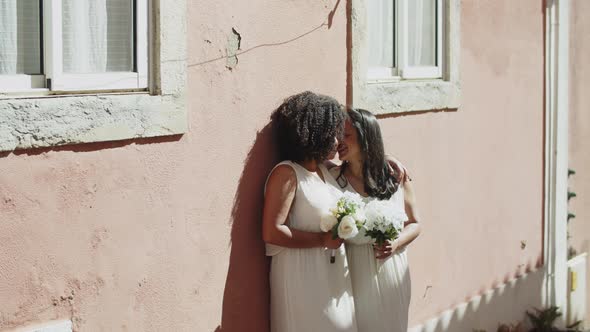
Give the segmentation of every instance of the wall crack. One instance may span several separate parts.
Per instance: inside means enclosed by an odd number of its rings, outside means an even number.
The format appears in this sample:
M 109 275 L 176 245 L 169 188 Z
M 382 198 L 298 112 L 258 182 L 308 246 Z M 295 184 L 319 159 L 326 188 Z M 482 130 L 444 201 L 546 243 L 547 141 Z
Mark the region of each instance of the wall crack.
M 232 31 L 229 37 L 226 49 L 227 57 L 226 66 L 229 70 L 233 70 L 238 64 L 238 59 L 237 54 L 240 49 L 241 51 L 241 43 L 242 37 L 240 33 L 236 29 L 232 27 Z

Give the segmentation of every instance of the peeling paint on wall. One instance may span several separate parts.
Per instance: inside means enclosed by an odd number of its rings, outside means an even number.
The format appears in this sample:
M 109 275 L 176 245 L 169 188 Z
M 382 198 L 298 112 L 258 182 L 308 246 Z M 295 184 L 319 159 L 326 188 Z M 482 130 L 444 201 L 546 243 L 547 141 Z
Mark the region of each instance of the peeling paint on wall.
M 226 51 L 227 49 L 227 61 L 226 66 L 228 69 L 232 70 L 237 66 L 238 62 L 237 52 L 241 49 L 241 40 L 242 38 L 240 34 L 236 29 L 232 27 L 232 32 L 229 37 L 227 46 Z

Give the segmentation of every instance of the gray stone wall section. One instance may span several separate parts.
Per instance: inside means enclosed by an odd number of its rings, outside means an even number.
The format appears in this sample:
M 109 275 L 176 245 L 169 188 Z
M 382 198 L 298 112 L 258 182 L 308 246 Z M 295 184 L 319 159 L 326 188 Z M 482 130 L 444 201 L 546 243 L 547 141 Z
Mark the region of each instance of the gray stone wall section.
M 134 138 L 170 135 L 186 132 L 186 113 L 183 100 L 174 96 L 151 96 L 147 94 L 126 94 L 124 95 L 109 95 L 79 96 L 5 100 L 0 103 L 0 150 L 5 151 L 72 144 L 119 140 Z

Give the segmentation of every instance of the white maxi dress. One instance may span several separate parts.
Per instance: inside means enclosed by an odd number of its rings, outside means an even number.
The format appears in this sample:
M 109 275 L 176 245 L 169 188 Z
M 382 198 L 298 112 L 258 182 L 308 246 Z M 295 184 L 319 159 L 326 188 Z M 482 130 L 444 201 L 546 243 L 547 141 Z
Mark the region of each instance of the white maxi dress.
M 411 295 L 411 284 L 406 249 L 402 248 L 386 259 L 377 259 L 372 245 L 373 241 L 361 230 L 357 236 L 346 241 L 346 250 L 352 282 L 358 330 L 360 332 L 407 332 L 408 326 L 408 313 Z M 396 193 L 388 200 L 395 206 L 405 213 L 403 188 L 400 186 Z M 336 181 L 339 172 L 339 168 L 332 168 L 329 181 L 342 190 L 357 193 L 349 182 L 345 188 L 341 188 Z M 367 202 L 375 198 L 366 197 L 365 201 Z
M 330 250 L 323 248 L 288 248 L 266 244 L 266 255 L 271 256 L 270 283 L 271 332 L 357 332 L 351 282 L 344 245 L 336 251 L 336 263 L 330 264 Z M 320 218 L 329 208 L 334 207 L 341 192 L 331 184 L 324 183 L 318 175 L 291 161 L 283 161 L 277 165 L 287 165 L 294 169 L 297 179 L 297 187 L 294 201 L 287 220 L 289 227 L 303 231 L 320 232 Z M 331 178 L 327 169 L 322 165 L 320 169 L 325 180 Z

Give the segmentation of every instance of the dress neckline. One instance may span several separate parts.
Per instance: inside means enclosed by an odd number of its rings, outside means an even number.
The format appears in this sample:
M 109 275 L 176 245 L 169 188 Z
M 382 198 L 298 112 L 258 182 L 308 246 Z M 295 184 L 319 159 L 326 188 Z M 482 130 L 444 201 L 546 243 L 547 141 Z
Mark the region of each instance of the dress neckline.
M 318 170 L 321 172 L 322 176 L 321 176 L 316 172 L 309 171 L 309 170 L 297 162 L 293 162 L 293 163 L 302 169 L 311 176 L 317 179 L 325 184 L 327 184 L 326 175 L 323 169 L 322 168 L 323 164 L 322 163 L 318 163 Z
M 363 198 L 371 198 L 371 196 L 367 195 L 368 196 L 363 195 L 356 190 L 352 185 L 348 178 L 347 178 L 345 174 L 341 174 L 343 175 L 347 182 L 346 187 L 343 189 L 347 189 L 351 191 L 356 194 L 357 194 Z M 335 167 L 341 168 L 341 166 L 337 166 Z

